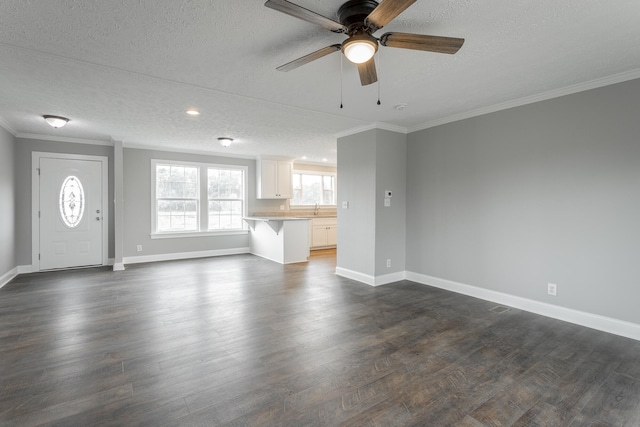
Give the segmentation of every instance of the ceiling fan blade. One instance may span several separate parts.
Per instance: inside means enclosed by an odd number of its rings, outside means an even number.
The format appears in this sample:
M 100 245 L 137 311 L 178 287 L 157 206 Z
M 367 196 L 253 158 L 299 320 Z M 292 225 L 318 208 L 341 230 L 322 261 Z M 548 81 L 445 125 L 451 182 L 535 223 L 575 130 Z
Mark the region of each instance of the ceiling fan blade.
M 375 62 L 373 56 L 370 60 L 364 63 L 357 64 L 358 70 L 360 77 L 362 87 L 363 86 L 371 84 L 377 82 L 377 76 Z
M 384 0 L 369 14 L 365 20 L 365 24 L 374 32 L 379 29 L 385 26 L 399 15 L 406 9 L 413 4 L 417 0 Z
M 381 45 L 391 47 L 418 50 L 450 54 L 455 54 L 461 47 L 465 40 L 462 38 L 455 38 L 405 33 L 385 33 L 379 40 Z
M 290 71 L 303 65 L 325 56 L 334 52 L 341 50 L 341 44 L 334 44 L 299 58 L 295 60 L 285 64 L 278 67 L 277 66 L 277 70 L 285 72 Z
M 347 30 L 345 26 L 337 22 L 286 0 L 268 0 L 264 3 L 266 7 L 276 10 L 289 15 L 320 26 L 331 31 L 338 33 L 346 33 Z

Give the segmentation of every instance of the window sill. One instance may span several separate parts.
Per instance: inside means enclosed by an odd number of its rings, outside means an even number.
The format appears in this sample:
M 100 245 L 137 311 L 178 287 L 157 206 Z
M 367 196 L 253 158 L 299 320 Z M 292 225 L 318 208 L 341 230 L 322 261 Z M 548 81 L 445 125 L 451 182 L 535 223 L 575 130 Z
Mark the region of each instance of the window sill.
M 248 234 L 248 230 L 245 229 L 241 230 L 232 230 L 197 232 L 190 232 L 168 233 L 151 233 L 150 236 L 151 239 L 161 239 L 184 238 L 213 237 L 217 236 L 240 235 L 244 235 Z

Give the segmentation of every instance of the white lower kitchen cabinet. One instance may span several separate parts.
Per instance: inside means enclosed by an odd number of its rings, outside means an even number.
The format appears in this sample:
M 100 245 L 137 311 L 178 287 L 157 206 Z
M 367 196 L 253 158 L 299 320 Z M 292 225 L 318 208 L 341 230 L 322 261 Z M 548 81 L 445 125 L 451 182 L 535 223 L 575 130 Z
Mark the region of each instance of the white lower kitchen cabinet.
M 337 218 L 313 218 L 310 223 L 310 236 L 309 240 L 311 249 L 315 249 L 335 247 L 337 243 Z

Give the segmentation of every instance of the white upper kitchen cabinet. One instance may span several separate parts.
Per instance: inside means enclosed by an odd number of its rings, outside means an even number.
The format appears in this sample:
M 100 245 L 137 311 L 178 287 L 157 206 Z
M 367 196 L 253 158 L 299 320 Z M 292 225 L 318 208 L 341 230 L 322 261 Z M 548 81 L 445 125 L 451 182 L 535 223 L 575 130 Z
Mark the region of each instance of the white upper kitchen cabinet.
M 288 161 L 265 159 L 258 159 L 256 163 L 257 165 L 257 199 L 291 199 L 293 195 L 292 180 L 293 163 Z

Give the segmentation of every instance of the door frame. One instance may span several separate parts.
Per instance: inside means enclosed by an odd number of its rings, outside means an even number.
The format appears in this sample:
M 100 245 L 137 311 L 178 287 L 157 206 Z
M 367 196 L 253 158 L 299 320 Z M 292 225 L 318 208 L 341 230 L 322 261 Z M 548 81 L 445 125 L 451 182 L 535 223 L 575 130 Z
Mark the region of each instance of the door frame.
M 32 152 L 32 255 L 32 272 L 40 271 L 40 262 L 39 258 L 40 250 L 40 230 L 39 223 L 40 201 L 40 191 L 39 168 L 41 158 L 49 158 L 73 160 L 85 160 L 102 162 L 102 210 L 103 214 L 102 229 L 102 265 L 108 265 L 108 236 L 109 226 L 108 183 L 108 157 L 104 156 L 41 152 Z

